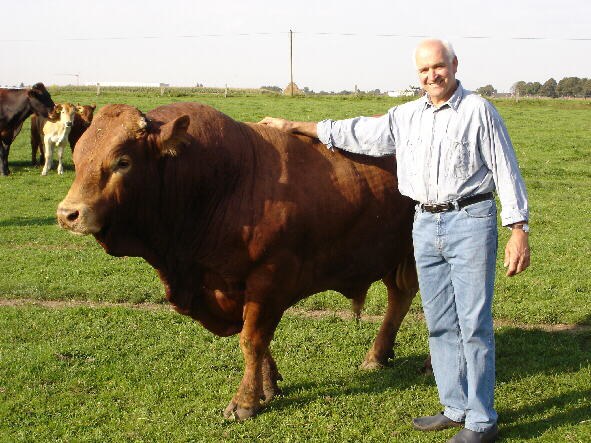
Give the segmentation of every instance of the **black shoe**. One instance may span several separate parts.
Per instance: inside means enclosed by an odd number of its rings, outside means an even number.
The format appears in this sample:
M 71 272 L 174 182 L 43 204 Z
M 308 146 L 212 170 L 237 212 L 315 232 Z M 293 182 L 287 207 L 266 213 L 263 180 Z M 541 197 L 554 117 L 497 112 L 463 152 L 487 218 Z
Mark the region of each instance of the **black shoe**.
M 498 434 L 498 428 L 496 424 L 493 427 L 483 432 L 477 432 L 464 428 L 446 443 L 491 443 L 496 441 Z
M 415 429 L 423 431 L 434 431 L 441 430 L 453 427 L 461 427 L 463 424 L 463 422 L 457 422 L 452 420 L 447 417 L 442 412 L 438 414 L 433 416 L 420 417 L 412 419 L 412 424 Z

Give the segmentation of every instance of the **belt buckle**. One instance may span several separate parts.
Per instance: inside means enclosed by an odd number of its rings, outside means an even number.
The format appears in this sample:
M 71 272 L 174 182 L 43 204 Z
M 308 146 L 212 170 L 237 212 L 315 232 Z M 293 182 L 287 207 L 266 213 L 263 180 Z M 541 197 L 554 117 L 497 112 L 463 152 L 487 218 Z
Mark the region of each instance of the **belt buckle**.
M 450 204 L 448 203 L 438 203 L 440 204 L 434 203 L 430 204 L 426 203 L 428 204 L 423 204 L 423 209 L 428 212 L 435 213 L 444 212 L 450 209 Z

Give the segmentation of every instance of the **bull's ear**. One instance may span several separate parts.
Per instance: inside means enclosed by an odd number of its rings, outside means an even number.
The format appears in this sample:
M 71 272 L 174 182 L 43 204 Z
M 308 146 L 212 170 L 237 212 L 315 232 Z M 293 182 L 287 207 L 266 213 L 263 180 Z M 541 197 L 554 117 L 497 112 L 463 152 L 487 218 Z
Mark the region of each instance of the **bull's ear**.
M 184 115 L 165 124 L 160 128 L 160 132 L 158 140 L 158 145 L 163 156 L 176 156 L 178 152 L 177 149 L 187 141 L 187 129 L 190 123 L 190 119 L 188 115 Z

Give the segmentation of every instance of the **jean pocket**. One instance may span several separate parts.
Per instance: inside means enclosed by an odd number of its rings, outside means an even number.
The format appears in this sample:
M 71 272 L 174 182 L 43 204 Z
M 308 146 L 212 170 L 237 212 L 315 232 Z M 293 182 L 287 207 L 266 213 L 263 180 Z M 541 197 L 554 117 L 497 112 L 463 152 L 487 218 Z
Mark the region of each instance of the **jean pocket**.
M 476 218 L 484 218 L 494 216 L 496 215 L 496 207 L 495 202 L 491 199 L 469 205 L 463 208 L 463 210 L 469 217 Z

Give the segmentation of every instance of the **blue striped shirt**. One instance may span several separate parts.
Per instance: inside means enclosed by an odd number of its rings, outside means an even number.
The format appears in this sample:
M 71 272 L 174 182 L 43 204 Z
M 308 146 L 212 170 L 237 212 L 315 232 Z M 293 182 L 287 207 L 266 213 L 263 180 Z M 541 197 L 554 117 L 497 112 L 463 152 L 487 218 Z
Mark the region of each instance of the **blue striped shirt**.
M 529 215 L 527 194 L 511 141 L 503 121 L 493 105 L 481 97 L 466 90 L 458 83 L 458 87 L 450 99 L 439 107 L 435 107 L 426 96 L 412 102 L 391 108 L 382 117 L 359 117 L 343 120 L 324 120 L 318 123 L 317 129 L 319 140 L 330 148 L 336 147 L 346 151 L 373 156 L 382 156 L 396 154 L 399 192 L 421 203 L 441 203 L 455 200 L 472 195 L 497 191 L 502 206 L 501 217 L 503 226 L 528 219 Z

